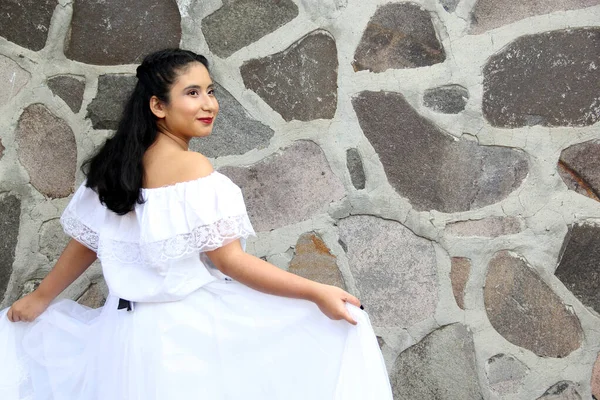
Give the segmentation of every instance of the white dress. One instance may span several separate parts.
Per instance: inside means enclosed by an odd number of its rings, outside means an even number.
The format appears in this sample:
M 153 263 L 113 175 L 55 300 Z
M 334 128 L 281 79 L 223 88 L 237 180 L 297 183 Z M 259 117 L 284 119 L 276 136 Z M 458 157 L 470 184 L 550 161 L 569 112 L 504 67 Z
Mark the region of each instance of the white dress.
M 120 217 L 100 204 L 96 193 L 83 185 L 77 190 L 61 218 L 65 232 L 97 253 L 110 293 L 104 308 L 91 309 L 69 300 L 56 301 L 33 323 L 11 323 L 6 316 L 7 310 L 0 311 L 0 400 L 7 400 L 321 400 L 392 400 L 392 395 L 383 359 L 366 313 L 351 305 L 346 306 L 359 325 L 328 319 L 312 302 L 269 295 L 254 290 L 229 278 L 216 269 L 204 253 L 237 239 L 244 240 L 254 233 L 247 215 L 240 189 L 224 175 L 214 172 L 206 177 L 161 188 L 142 190 L 146 203 L 137 204 L 133 212 Z M 134 301 L 134 310 L 118 309 L 119 298 Z

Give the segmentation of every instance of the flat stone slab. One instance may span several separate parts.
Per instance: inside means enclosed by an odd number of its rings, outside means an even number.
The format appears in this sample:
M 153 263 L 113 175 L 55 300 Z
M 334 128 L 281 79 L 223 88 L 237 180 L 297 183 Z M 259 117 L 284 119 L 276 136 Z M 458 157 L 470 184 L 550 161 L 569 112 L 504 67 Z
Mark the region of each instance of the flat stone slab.
M 600 154 L 600 140 L 592 140 L 586 142 L 574 145 L 562 151 L 560 157 L 557 168 L 561 177 L 569 189 L 589 197 L 600 202 L 600 159 L 597 154 Z
M 248 167 L 223 167 L 218 170 L 226 175 L 242 188 L 249 216 L 257 232 L 267 231 L 305 220 L 316 214 L 326 212 L 330 203 L 342 199 L 345 195 L 344 187 L 338 178 L 334 175 L 324 154 L 320 147 L 312 141 L 299 140 L 278 154 L 266 158 Z
M 382 72 L 388 69 L 398 69 L 428 66 L 443 62 L 445 58 L 445 53 L 443 47 L 438 38 L 432 22 L 430 13 L 419 5 L 412 3 L 391 3 L 379 7 L 367 25 L 354 56 L 353 66 L 355 71 L 368 70 L 374 72 Z
M 347 253 L 348 262 L 362 301 L 367 309 L 374 326 L 407 328 L 434 315 L 438 299 L 437 290 L 437 259 L 432 242 L 418 236 L 398 222 L 367 215 L 358 215 L 345 218 L 338 222 L 339 236 Z
M 555 272 L 556 277 L 585 305 L 600 313 L 600 227 L 592 224 L 577 224 L 569 227 L 569 231 L 565 237 L 562 247 L 562 253 L 559 257 L 560 262 Z
M 8 283 L 12 273 L 12 269 L 14 261 L 20 225 L 21 201 L 16 197 L 12 195 L 0 195 L 0 302 L 5 294 Z
M 551 127 L 562 126 L 589 126 L 600 120 L 600 54 L 598 48 L 600 41 L 600 28 L 578 28 L 576 29 L 554 31 L 520 37 L 489 59 L 483 70 L 483 92 L 482 107 L 483 115 L 492 126 L 510 128 L 539 125 Z
M 485 306 L 490 323 L 504 338 L 515 345 L 525 348 L 542 357 L 565 357 L 581 346 L 583 334 L 578 318 L 565 305 L 562 301 L 525 261 L 507 251 L 497 252 L 489 263 L 484 292 Z
M 467 89 L 459 85 L 445 85 L 439 87 L 428 89 L 425 91 L 423 99 L 423 104 L 434 111 L 446 114 L 457 114 L 464 110 L 469 97 L 469 93 Z
M 478 220 L 459 221 L 450 223 L 446 226 L 446 233 L 457 236 L 464 237 L 490 237 L 490 238 L 519 233 L 522 229 L 522 223 L 520 219 L 515 217 L 489 217 Z
M 78 303 L 91 308 L 98 308 L 103 306 L 105 302 L 109 292 L 108 288 L 104 280 L 100 280 L 102 281 L 92 283 L 85 292 L 81 295 L 77 301 Z
M 295 274 L 321 283 L 336 286 L 346 290 L 345 283 L 338 267 L 336 257 L 331 254 L 330 250 L 319 236 L 314 233 L 310 232 L 301 235 L 296 244 L 294 256 L 290 262 L 288 267 L 288 271 Z
M 540 397 L 536 400 L 581 400 L 582 398 L 580 394 L 578 393 L 576 384 L 570 381 L 562 381 L 557 383 L 551 387 Z
M 10 41 L 20 46 L 36 51 L 41 50 L 45 45 L 50 25 L 51 20 L 54 10 L 59 2 L 55 0 L 10 0 L 8 1 L 2 1 L 2 12 L 0 12 L 0 35 Z
M 510 355 L 504 354 L 498 354 L 486 360 L 485 369 L 486 375 L 490 388 L 495 392 L 502 395 L 513 393 L 517 393 L 522 387 L 524 379 L 529 372 L 529 368 L 519 360 Z
M 478 383 L 474 344 L 471 333 L 461 324 L 443 326 L 427 336 L 418 343 L 401 353 L 395 361 L 390 373 L 390 381 L 392 385 L 394 400 L 436 400 L 443 399 L 480 400 L 484 398 Z
M 90 119 L 94 129 L 109 129 L 116 130 L 126 101 L 133 90 L 137 82 L 137 78 L 132 75 L 112 74 L 100 75 L 98 81 L 98 87 L 96 96 L 87 107 L 87 113 L 86 118 Z
M 50 78 L 47 83 L 53 94 L 61 98 L 70 108 L 75 113 L 79 112 L 82 104 L 85 87 L 85 78 L 79 76 L 61 75 Z
M 30 182 L 40 193 L 52 198 L 59 198 L 66 197 L 73 192 L 77 165 L 77 147 L 73 131 L 65 121 L 55 116 L 43 104 L 34 104 L 27 107 L 20 116 L 15 134 L 18 147 L 18 156 L 19 160 L 30 176 Z
M 227 91 L 215 82 L 216 96 L 220 106 L 219 114 L 215 120 L 213 131 L 208 137 L 198 138 L 194 138 L 189 142 L 190 149 L 201 153 L 208 157 L 216 158 L 220 156 L 239 154 L 243 154 L 253 149 L 259 149 L 266 148 L 269 144 L 270 140 L 274 134 L 273 130 L 251 116 L 237 100 Z
M 213 13 L 202 20 L 202 31 L 211 51 L 221 58 L 226 58 L 240 49 L 253 43 L 294 19 L 298 14 L 298 8 L 292 0 L 263 1 L 259 0 L 236 0 L 238 1 L 224 2 L 223 6 Z
M 453 257 L 451 260 L 451 270 L 450 275 L 453 292 L 454 297 L 458 306 L 464 310 L 464 298 L 465 290 L 471 270 L 471 260 L 463 257 Z
M 0 108 L 10 102 L 30 80 L 31 74 L 23 69 L 15 62 L 10 58 L 0 55 L 0 83 L 2 87 L 0 91 Z
M 58 218 L 43 222 L 41 227 L 39 237 L 40 249 L 40 253 L 46 256 L 50 262 L 56 262 L 71 238 L 65 234 Z
M 161 49 L 179 47 L 181 36 L 181 19 L 176 0 L 129 0 L 125 3 L 117 1 L 79 0 L 73 3 L 73 14 L 70 33 L 65 44 L 65 55 L 70 59 L 90 64 L 103 65 L 135 64 L 140 63 L 145 55 Z
M 245 62 L 240 69 L 245 86 L 255 92 L 274 110 L 280 114 L 287 121 L 295 120 L 304 121 L 319 119 L 330 119 L 334 117 L 337 105 L 337 72 L 338 66 L 336 45 L 334 39 L 328 32 L 321 30 L 312 32 L 282 52 L 260 59 L 255 59 Z
M 472 12 L 471 23 L 471 34 L 477 34 L 533 16 L 548 14 L 557 11 L 579 9 L 594 6 L 600 4 L 600 0 L 561 0 L 529 1 L 499 0 L 478 0 Z
M 498 146 L 480 146 L 475 142 L 467 140 L 456 140 L 434 124 L 417 113 L 400 93 L 364 91 L 351 100 L 360 125 L 365 135 L 377 153 L 382 164 L 390 184 L 402 196 L 407 198 L 415 209 L 419 211 L 436 210 L 449 213 L 480 208 L 503 200 L 514 190 L 518 188 L 528 173 L 528 158 L 522 151 Z
M 361 156 L 357 149 L 352 148 L 346 151 L 346 155 L 347 167 L 349 171 L 352 183 L 355 188 L 359 190 L 364 189 L 366 184 L 366 178 L 364 170 Z

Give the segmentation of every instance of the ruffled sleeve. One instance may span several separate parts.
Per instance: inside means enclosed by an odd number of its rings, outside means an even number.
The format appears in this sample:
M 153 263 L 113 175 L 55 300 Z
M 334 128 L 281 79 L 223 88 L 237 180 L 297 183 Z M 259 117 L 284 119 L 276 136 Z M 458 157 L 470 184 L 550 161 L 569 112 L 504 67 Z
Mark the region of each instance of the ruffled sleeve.
M 104 222 L 107 210 L 105 206 L 100 203 L 98 195 L 95 191 L 85 186 L 84 181 L 75 193 L 61 216 L 60 221 L 65 233 L 92 250 L 97 252 L 99 245 L 99 235 Z

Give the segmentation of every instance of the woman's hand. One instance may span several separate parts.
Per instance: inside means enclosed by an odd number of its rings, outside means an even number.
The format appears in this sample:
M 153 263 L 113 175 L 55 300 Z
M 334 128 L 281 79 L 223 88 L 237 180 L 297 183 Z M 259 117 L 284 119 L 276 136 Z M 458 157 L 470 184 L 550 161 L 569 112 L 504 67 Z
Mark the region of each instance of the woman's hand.
M 9 310 L 7 314 L 8 319 L 13 322 L 32 322 L 41 314 L 46 310 L 50 303 L 51 302 L 41 296 L 35 291 L 34 292 L 15 302 Z
M 361 306 L 360 302 L 356 297 L 337 287 L 323 284 L 319 289 L 315 299 L 315 302 L 321 311 L 329 318 L 335 320 L 339 320 L 343 319 L 356 326 L 357 323 L 351 316 L 346 307 L 345 304 L 347 302 L 356 306 L 357 308 Z

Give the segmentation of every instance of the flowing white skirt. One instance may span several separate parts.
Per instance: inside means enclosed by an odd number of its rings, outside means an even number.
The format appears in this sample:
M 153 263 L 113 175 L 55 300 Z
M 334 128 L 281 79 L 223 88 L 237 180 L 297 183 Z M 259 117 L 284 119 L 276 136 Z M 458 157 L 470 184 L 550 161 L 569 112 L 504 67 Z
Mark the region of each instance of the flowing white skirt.
M 118 299 L 110 295 L 103 309 L 90 309 L 67 299 L 54 303 L 33 323 L 11 323 L 6 316 L 7 310 L 0 311 L 0 400 L 198 400 L 391 400 L 392 396 L 384 362 L 367 314 L 354 306 L 348 305 L 349 312 L 358 322 L 357 327 L 343 321 L 331 321 L 311 302 L 267 295 L 235 282 L 217 281 L 202 287 L 181 301 L 165 303 L 136 303 L 134 311 L 117 310 Z

